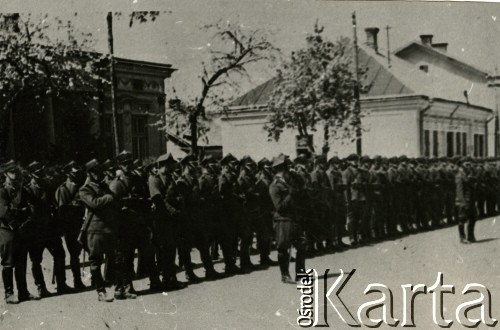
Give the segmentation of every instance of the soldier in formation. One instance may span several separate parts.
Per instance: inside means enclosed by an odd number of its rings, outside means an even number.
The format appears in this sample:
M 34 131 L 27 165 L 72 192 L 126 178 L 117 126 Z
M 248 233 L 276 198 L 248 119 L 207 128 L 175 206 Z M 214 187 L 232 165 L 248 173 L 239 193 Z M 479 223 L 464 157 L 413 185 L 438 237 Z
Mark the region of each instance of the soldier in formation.
M 270 160 L 263 158 L 257 162 L 248 156 L 238 159 L 229 153 L 219 161 L 209 156 L 198 159 L 190 155 L 179 161 L 167 153 L 144 167 L 125 150 L 113 160 L 107 160 L 102 163 L 94 159 L 81 166 L 72 161 L 66 165 L 46 166 L 34 161 L 23 168 L 13 160 L 0 165 L 0 254 L 6 303 L 40 299 L 49 295 L 41 264 L 45 249 L 52 255 L 57 293 L 62 294 L 85 289 L 80 270 L 82 248 L 88 253 L 92 282 L 99 300 L 108 302 L 117 299 L 133 299 L 138 295 L 133 286 L 133 279 L 142 272 L 149 277 L 151 290 L 176 291 L 201 280 L 192 262 L 192 249 L 197 248 L 205 273 L 204 279 L 215 280 L 224 276 L 215 270 L 210 248 L 221 246 L 225 275 L 246 273 L 258 268 L 279 264 L 282 283 L 296 283 L 289 271 L 292 247 L 296 250 L 295 260 L 296 276 L 305 268 L 305 259 L 395 237 L 458 223 L 460 243 L 475 243 L 474 228 L 477 218 L 498 214 L 500 210 L 500 164 L 497 159 L 445 158 L 372 157 L 351 155 L 343 159 L 300 155 L 293 160 L 282 154 Z M 66 260 L 63 238 L 68 254 L 74 287 L 67 285 L 65 268 Z M 36 290 L 29 293 L 26 277 L 28 255 Z M 180 268 L 184 269 L 187 282 L 178 281 L 177 274 Z M 278 250 L 278 262 L 269 258 L 273 246 Z M 252 250 L 259 254 L 260 264 L 251 263 Z M 135 251 L 139 256 L 138 264 L 142 271 L 135 271 Z M 108 294 L 109 284 L 114 284 L 114 295 Z M 17 299 L 14 293 L 14 279 L 17 285 Z M 104 275 L 100 270 L 106 264 Z

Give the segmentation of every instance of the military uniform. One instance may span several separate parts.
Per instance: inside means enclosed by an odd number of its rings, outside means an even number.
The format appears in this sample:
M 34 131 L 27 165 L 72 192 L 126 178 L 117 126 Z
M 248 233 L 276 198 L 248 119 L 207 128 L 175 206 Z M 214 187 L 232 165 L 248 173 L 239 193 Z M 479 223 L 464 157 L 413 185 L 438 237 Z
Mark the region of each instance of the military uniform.
M 345 193 L 347 224 L 350 237 L 350 241 L 353 246 L 359 243 L 359 236 L 362 232 L 363 228 L 362 226 L 366 225 L 366 220 L 368 216 L 366 204 L 366 178 L 361 170 L 351 165 L 342 172 L 342 181 L 346 188 Z
M 58 208 L 57 215 L 60 220 L 66 245 L 70 256 L 70 265 L 73 276 L 75 288 L 83 289 L 84 286 L 81 280 L 80 265 L 80 254 L 82 250 L 82 246 L 77 240 L 82 226 L 85 210 L 80 200 L 78 192 L 79 188 L 76 183 L 69 179 L 56 189 L 55 197 Z
M 184 288 L 184 284 L 178 282 L 176 275 L 176 267 L 175 263 L 178 238 L 178 224 L 180 212 L 180 197 L 177 191 L 175 182 L 169 173 L 163 172 L 156 175 L 150 175 L 148 182 L 150 198 L 154 205 L 153 217 L 154 233 L 155 231 L 154 240 L 159 269 L 162 275 L 162 281 L 165 290 L 171 290 Z M 158 157 L 158 164 L 161 161 L 172 162 L 174 158 L 170 157 L 167 158 Z
M 458 219 L 459 223 L 458 227 L 460 240 L 464 243 L 475 242 L 474 229 L 476 218 L 476 212 L 474 204 L 474 193 L 477 183 L 471 172 L 467 173 L 463 167 L 460 167 L 455 175 L 456 198 L 455 202 L 458 212 Z
M 39 296 L 32 296 L 28 290 L 26 280 L 26 257 L 22 254 L 27 254 L 26 242 L 23 235 L 28 223 L 28 206 L 26 197 L 24 192 L 21 188 L 12 186 L 6 182 L 0 188 L 0 255 L 2 270 L 2 279 L 4 287 L 5 297 L 7 303 L 13 303 L 34 298 L 39 299 Z M 19 300 L 15 300 L 14 296 L 14 273 L 15 275 Z
M 26 198 L 30 209 L 29 218 L 30 226 L 26 232 L 28 244 L 28 250 L 32 266 L 32 272 L 35 283 L 41 296 L 48 296 L 49 294 L 47 290 L 41 265 L 44 250 L 47 249 L 54 259 L 54 271 L 57 284 L 57 289 L 58 293 L 64 293 L 67 289 L 66 283 L 65 262 L 65 252 L 62 243 L 61 236 L 61 225 L 57 223 L 51 208 L 52 203 L 48 199 L 54 195 L 48 194 L 44 186 L 44 182 L 41 179 L 33 180 L 25 187 Z M 24 252 L 22 256 L 27 256 Z
M 289 261 L 290 259 L 289 250 L 293 245 L 297 251 L 295 269 L 297 274 L 305 270 L 305 239 L 302 226 L 297 221 L 294 204 L 296 200 L 293 195 L 295 192 L 291 191 L 283 175 L 277 174 L 270 186 L 269 192 L 275 208 L 275 212 L 273 217 L 276 236 L 276 240 L 278 252 L 278 260 L 282 277 L 282 281 L 287 282 L 291 282 L 289 270 Z
M 217 274 L 215 271 L 209 251 L 208 229 L 207 220 L 201 212 L 200 188 L 199 183 L 196 177 L 188 173 L 184 173 L 176 183 L 180 194 L 182 197 L 182 206 L 179 225 L 180 229 L 180 236 L 182 241 L 179 247 L 179 261 L 183 264 L 186 271 L 187 279 L 191 281 L 198 279 L 193 270 L 190 253 L 193 246 L 197 248 L 200 253 L 201 259 L 206 272 L 206 278 L 216 278 Z
M 107 301 L 113 300 L 106 296 L 105 283 L 101 271 L 101 266 L 104 260 L 104 255 L 109 262 L 113 275 L 113 279 L 117 285 L 114 291 L 118 294 L 123 291 L 123 279 L 125 271 L 123 263 L 117 263 L 116 254 L 118 246 L 118 218 L 120 208 L 107 185 L 89 180 L 86 184 L 82 186 L 79 190 L 80 199 L 87 209 L 86 219 L 82 228 L 87 237 L 87 242 L 89 253 L 90 270 L 92 279 L 92 283 L 97 290 L 99 299 Z M 93 160 L 86 164 L 88 171 L 93 170 L 98 166 L 98 162 Z
M 152 286 L 157 285 L 159 281 L 154 258 L 153 246 L 151 239 L 151 229 L 147 222 L 148 216 L 151 209 L 151 204 L 143 188 L 140 177 L 132 173 L 126 173 L 124 172 L 115 178 L 110 184 L 110 189 L 117 201 L 121 204 L 120 219 L 118 231 L 118 235 L 120 244 L 120 256 L 126 270 L 126 276 L 124 286 L 125 291 L 134 293 L 132 282 L 134 271 L 134 266 L 135 250 L 137 249 L 145 266 L 145 271 L 149 278 Z

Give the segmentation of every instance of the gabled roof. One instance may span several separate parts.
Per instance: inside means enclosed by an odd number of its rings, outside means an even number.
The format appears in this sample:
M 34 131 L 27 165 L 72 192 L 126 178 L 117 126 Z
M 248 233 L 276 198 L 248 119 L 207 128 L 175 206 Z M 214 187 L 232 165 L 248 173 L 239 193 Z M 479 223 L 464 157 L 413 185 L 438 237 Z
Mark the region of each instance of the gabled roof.
M 476 67 L 452 56 L 447 53 L 443 52 L 432 47 L 424 44 L 418 41 L 412 41 L 405 45 L 401 47 L 394 51 L 394 55 L 400 57 L 404 57 L 405 53 L 414 51 L 416 49 L 426 53 L 430 55 L 441 59 L 446 61 L 451 64 L 471 72 L 481 77 L 485 78 L 488 73 L 484 70 Z
M 493 92 L 484 85 L 475 84 L 468 80 L 441 72 L 424 72 L 414 65 L 396 56 L 391 56 L 390 66 L 382 48 L 377 52 L 367 46 L 360 46 L 358 55 L 360 68 L 367 68 L 366 74 L 360 78 L 361 92 L 361 98 L 383 97 L 397 95 L 425 95 L 432 98 L 440 98 L 452 101 L 461 102 L 466 101 L 463 90 L 467 90 L 470 104 L 494 109 L 495 103 Z M 277 78 L 275 77 L 260 85 L 238 98 L 230 104 L 230 108 L 240 107 L 264 106 L 268 103 Z
M 366 76 L 361 77 L 362 94 L 368 96 L 407 94 L 414 93 L 411 89 L 406 86 L 385 67 L 364 49 L 360 47 L 358 56 L 360 68 L 367 68 Z M 247 106 L 264 105 L 268 102 L 277 79 L 278 78 L 274 77 L 238 98 L 229 105 L 232 106 Z

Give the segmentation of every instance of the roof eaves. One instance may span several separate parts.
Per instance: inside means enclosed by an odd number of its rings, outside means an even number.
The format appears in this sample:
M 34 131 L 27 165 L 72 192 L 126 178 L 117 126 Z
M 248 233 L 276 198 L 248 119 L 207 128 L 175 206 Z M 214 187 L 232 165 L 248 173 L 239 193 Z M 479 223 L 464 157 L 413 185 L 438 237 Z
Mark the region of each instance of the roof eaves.
M 487 75 L 488 73 L 484 70 L 483 70 L 454 57 L 437 50 L 432 47 L 427 46 L 420 43 L 416 41 L 412 41 L 406 45 L 399 48 L 392 53 L 399 57 L 398 54 L 401 53 L 411 47 L 414 46 L 418 47 L 429 53 L 433 54 L 446 59 L 452 62 L 460 65 L 478 74 Z

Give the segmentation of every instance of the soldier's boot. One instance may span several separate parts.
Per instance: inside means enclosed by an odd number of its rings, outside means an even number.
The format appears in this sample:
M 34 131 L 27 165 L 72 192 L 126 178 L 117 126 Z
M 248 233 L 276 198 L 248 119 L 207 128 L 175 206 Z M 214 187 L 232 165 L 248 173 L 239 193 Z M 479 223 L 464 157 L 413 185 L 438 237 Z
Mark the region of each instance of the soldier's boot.
M 45 285 L 46 284 L 38 284 L 37 287 L 37 295 L 41 298 L 49 297 L 51 294 L 47 289 Z
M 196 275 L 191 267 L 188 267 L 187 271 L 186 269 L 185 277 L 187 281 L 192 283 L 196 283 L 201 281 L 201 279 Z
M 73 282 L 74 286 L 74 289 L 77 290 L 82 291 L 86 289 L 87 288 L 84 284 L 81 279 L 81 277 L 75 277 Z
M 81 291 L 86 289 L 86 287 L 83 283 L 81 279 L 81 275 L 80 268 L 79 260 L 74 259 L 76 258 L 71 258 L 70 262 L 70 266 L 72 271 L 73 277 L 73 281 L 74 289 L 77 290 Z
M 468 221 L 467 230 L 467 240 L 470 242 L 476 242 L 476 239 L 474 233 L 475 224 L 475 220 L 470 220 Z
M 282 277 L 285 276 L 286 276 L 290 277 L 289 272 L 289 258 L 290 260 L 288 253 L 284 252 L 278 252 L 278 261 Z
M 2 269 L 2 278 L 4 286 L 5 296 L 5 300 L 6 304 L 15 304 L 19 301 L 15 298 L 14 293 L 13 272 L 13 268 L 9 267 L 6 267 Z
M 458 227 L 460 242 L 464 244 L 468 244 L 469 243 L 467 239 L 466 238 L 465 229 L 465 225 L 462 223 L 461 222 L 458 226 Z
M 19 292 L 18 295 L 18 300 L 19 302 L 39 300 L 41 299 L 40 295 L 32 294 L 30 292 L 26 291 L 27 292 Z
M 114 301 L 114 297 L 109 294 L 105 291 L 99 291 L 97 292 L 98 296 L 98 301 L 105 302 L 110 302 Z

